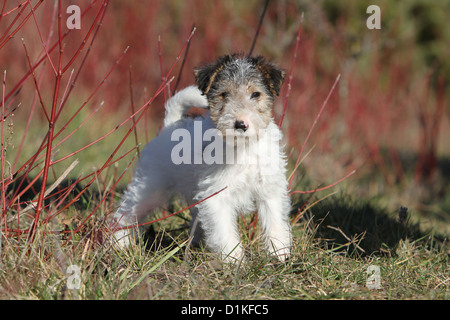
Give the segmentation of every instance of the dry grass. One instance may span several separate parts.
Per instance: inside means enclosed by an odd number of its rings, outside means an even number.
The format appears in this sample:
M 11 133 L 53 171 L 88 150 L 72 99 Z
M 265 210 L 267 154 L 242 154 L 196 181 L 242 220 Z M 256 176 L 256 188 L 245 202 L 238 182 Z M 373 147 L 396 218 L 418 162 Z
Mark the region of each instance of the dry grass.
M 326 1 L 298 3 L 294 1 L 271 2 L 255 49 L 292 72 L 274 110 L 278 121 L 282 117 L 287 140 L 291 173 L 295 169 L 292 182 L 295 244 L 291 261 L 283 265 L 260 253 L 258 233 L 250 217 L 242 221 L 241 229 L 248 254 L 248 262 L 238 266 L 221 265 L 207 250 L 187 247 L 187 212 L 153 225 L 159 236 L 150 234 L 150 246 L 141 241 L 127 252 L 105 246 L 106 222 L 131 174 L 136 151 L 159 131 L 163 103 L 180 79 L 179 88 L 192 82 L 191 68 L 228 52 L 249 50 L 262 9 L 259 1 L 240 1 L 196 3 L 153 1 L 147 6 L 98 0 L 82 5 L 83 22 L 81 31 L 58 30 L 58 2 L 25 1 L 21 6 L 9 1 L 0 6 L 0 61 L 5 61 L 2 77 L 2 141 L 0 289 L 1 299 L 449 299 L 449 229 L 450 195 L 449 191 L 448 108 L 448 33 L 444 27 L 448 4 L 441 2 L 434 8 L 418 0 L 394 6 L 385 0 L 380 2 L 384 20 L 382 32 L 367 31 L 360 16 L 366 17 L 364 5 L 354 0 L 342 4 Z M 372 264 L 380 267 L 382 289 L 372 291 L 366 287 L 367 270 Z M 71 264 L 80 267 L 80 289 L 70 290 L 67 269 Z M 400 206 L 408 207 L 408 220 L 399 223 L 397 213 Z M 71 163 L 78 163 L 49 194 L 50 186 L 60 179 Z M 176 201 L 160 217 L 183 208 Z M 338 74 L 342 75 L 336 91 L 329 91 Z M 301 13 L 305 13 L 300 38 L 297 42 Z M 325 107 L 315 127 L 311 129 L 321 106 Z M 336 185 L 333 184 L 357 169 L 356 174 Z M 188 49 L 183 71 L 180 65 Z M 193 22 L 198 29 L 191 34 Z
M 217 260 L 216 256 L 203 249 L 194 249 L 187 246 L 187 224 L 184 216 L 163 221 L 156 238 L 148 240 L 151 245 L 145 246 L 143 240 L 125 252 L 96 245 L 90 231 L 103 229 L 101 225 L 96 225 L 65 245 L 57 235 L 47 235 L 43 243 L 36 243 L 29 249 L 24 243 L 3 243 L 0 295 L 2 299 L 191 299 L 231 299 L 235 300 L 276 299 L 449 299 L 448 248 L 435 237 L 424 235 L 422 239 L 415 239 L 404 236 L 393 243 L 382 243 L 379 251 L 368 254 L 369 245 L 353 234 L 345 235 L 354 238 L 347 242 L 331 241 L 332 233 L 321 230 L 319 225 L 328 225 L 326 219 L 307 218 L 294 226 L 295 243 L 292 258 L 288 263 L 282 264 L 265 255 L 258 249 L 260 242 L 257 236 L 250 240 L 248 231 L 242 226 L 248 258 L 245 264 L 237 265 L 224 265 Z M 366 287 L 367 270 L 370 265 L 380 266 L 381 275 L 381 288 L 377 290 Z M 80 287 L 76 290 L 68 289 L 67 267 L 74 264 L 80 267 Z M 329 225 L 344 226 L 335 220 Z M 330 209 L 328 214 L 333 216 L 334 210 Z M 381 228 L 375 232 L 385 232 Z

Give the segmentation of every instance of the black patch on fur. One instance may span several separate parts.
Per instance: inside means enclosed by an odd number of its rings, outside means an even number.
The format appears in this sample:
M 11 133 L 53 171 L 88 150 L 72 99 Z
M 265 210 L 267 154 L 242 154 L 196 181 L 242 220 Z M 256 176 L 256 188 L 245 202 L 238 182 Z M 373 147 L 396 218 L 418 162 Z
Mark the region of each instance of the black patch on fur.
M 251 61 L 258 69 L 262 74 L 264 78 L 265 85 L 274 96 L 276 95 L 278 96 L 285 78 L 285 72 L 281 69 L 272 64 L 267 62 L 262 55 L 254 58 L 252 57 L 249 58 Z
M 285 72 L 281 69 L 272 64 L 267 62 L 262 56 L 254 57 L 243 57 L 238 54 L 228 55 L 219 57 L 217 61 L 194 70 L 195 81 L 198 87 L 205 96 L 209 92 L 218 74 L 231 62 L 238 59 L 242 59 L 246 60 L 251 64 L 262 74 L 264 83 L 271 95 L 279 95 L 280 90 L 285 78 Z
M 196 69 L 194 71 L 195 81 L 198 87 L 205 96 L 211 87 L 214 80 L 217 75 L 225 66 L 228 63 L 235 57 L 235 55 L 229 56 L 231 55 L 227 55 L 221 57 L 215 62 Z

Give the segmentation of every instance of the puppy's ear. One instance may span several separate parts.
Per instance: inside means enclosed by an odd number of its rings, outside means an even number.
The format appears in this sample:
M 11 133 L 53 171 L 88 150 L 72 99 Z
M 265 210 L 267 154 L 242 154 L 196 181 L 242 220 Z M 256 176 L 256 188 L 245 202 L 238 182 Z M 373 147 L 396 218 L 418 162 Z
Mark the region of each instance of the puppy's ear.
M 284 82 L 286 74 L 284 70 L 281 69 L 270 63 L 266 62 L 264 58 L 260 56 L 256 58 L 252 58 L 254 63 L 263 76 L 265 84 L 273 96 L 278 96 L 280 92 L 281 87 Z
M 217 75 L 231 59 L 231 56 L 227 55 L 219 58 L 215 63 L 209 64 L 199 68 L 194 69 L 194 73 L 195 81 L 199 89 L 202 91 L 203 95 L 206 95 L 209 91 Z

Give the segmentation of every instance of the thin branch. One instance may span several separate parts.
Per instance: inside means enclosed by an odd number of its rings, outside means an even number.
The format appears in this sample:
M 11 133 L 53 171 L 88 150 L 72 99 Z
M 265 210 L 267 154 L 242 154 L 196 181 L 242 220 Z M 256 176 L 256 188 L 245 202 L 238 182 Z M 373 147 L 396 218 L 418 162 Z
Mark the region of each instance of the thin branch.
M 31 72 L 29 70 L 17 83 L 10 91 L 5 97 L 5 101 L 9 99 L 13 94 L 17 94 L 26 79 L 30 76 Z M 83 18 L 93 6 L 94 5 L 96 1 L 92 1 L 85 11 L 81 14 L 81 18 Z M 35 69 L 44 61 L 46 57 L 44 56 L 38 60 L 33 67 L 33 69 Z M 57 46 L 58 48 L 59 39 L 49 48 L 51 49 L 48 50 L 50 54 Z M 62 38 L 63 39 L 66 37 L 71 33 L 72 29 L 68 29 L 65 33 Z M 38 6 L 35 6 L 34 10 L 36 10 Z M 38 3 L 41 4 L 42 0 Z
M 176 84 L 175 84 L 173 92 L 176 93 L 177 91 L 178 86 L 181 80 L 182 73 L 184 69 L 185 64 L 189 50 L 190 46 L 190 41 L 188 41 L 185 52 L 180 69 L 179 74 L 178 73 Z M 196 29 L 195 25 L 194 23 L 191 29 L 191 33 Z
M 55 74 L 55 76 L 57 72 L 52 60 L 51 59 L 49 55 L 49 53 L 47 49 L 46 44 L 43 39 L 39 24 L 37 21 L 33 7 L 31 3 L 31 0 L 28 0 L 28 3 L 35 22 L 36 28 L 38 32 L 42 45 L 48 60 Z
M 6 208 L 7 210 L 6 201 L 6 187 L 5 182 L 6 184 L 5 170 L 6 160 L 5 162 L 6 157 L 5 153 L 4 128 L 5 121 L 3 118 L 5 111 L 4 104 L 6 85 L 6 76 L 7 72 L 4 69 L 4 74 L 2 86 L 2 109 L 1 132 L 1 180 L 2 184 L 1 189 L 1 210 L 2 216 L 5 222 L 5 230 L 6 228 Z
M 306 138 L 302 146 L 298 157 L 296 163 L 295 167 L 292 173 L 291 172 L 291 176 L 288 189 L 290 189 L 294 176 L 295 171 L 297 170 L 298 164 L 299 162 L 304 149 L 308 141 L 311 134 L 319 119 L 335 88 L 339 80 L 341 75 L 339 74 L 336 79 L 326 98 L 319 111 L 315 119 L 313 124 L 310 129 Z
M 287 104 L 290 93 L 292 87 L 291 86 L 293 78 L 293 73 L 299 47 L 300 41 L 300 37 L 302 28 L 303 18 L 303 11 L 300 19 L 300 23 L 299 28 L 297 33 L 296 44 L 294 52 L 294 55 L 292 60 L 291 67 L 288 79 L 286 97 L 285 95 L 282 113 L 279 122 L 280 129 L 283 123 L 287 108 Z
M 270 0 L 266 0 L 265 2 L 263 11 L 260 18 L 259 22 L 254 38 L 249 52 L 248 57 L 251 57 L 253 53 L 256 42 L 259 35 L 260 31 L 269 3 Z
M 133 92 L 132 73 L 132 68 L 130 64 L 129 69 L 129 81 L 130 97 L 131 111 L 133 115 L 135 112 L 134 103 Z M 138 158 L 140 155 L 139 142 L 137 130 L 135 117 L 132 118 L 133 123 L 135 139 L 135 143 L 137 147 L 138 146 L 137 150 Z
M 55 119 L 56 114 L 58 97 L 62 74 L 62 67 L 63 53 L 64 51 L 62 43 L 61 20 L 62 20 L 61 7 L 62 7 L 61 0 L 58 0 L 58 32 L 59 54 L 59 60 L 58 69 L 56 74 L 54 94 L 53 95 L 53 100 L 50 119 L 49 124 L 49 129 L 47 137 L 47 143 L 45 159 L 43 171 L 43 175 L 41 188 L 36 208 L 32 232 L 30 233 L 29 244 L 33 243 L 34 238 L 36 229 L 38 224 L 40 215 L 43 208 L 43 204 L 46 186 L 48 178 L 48 174 L 51 163 L 51 154 L 54 135 Z
M 62 70 L 62 73 L 65 73 L 67 69 L 71 66 L 86 44 L 87 40 L 94 29 L 94 28 L 100 20 L 103 15 L 103 13 L 106 9 L 109 2 L 109 0 L 105 0 L 102 5 L 102 7 L 97 14 L 97 15 L 88 32 L 80 45 L 78 49 L 66 65 Z
M 324 187 L 315 189 L 314 190 L 304 191 L 293 191 L 289 194 L 307 194 L 314 193 L 328 189 L 336 185 L 345 180 L 356 172 L 356 170 L 353 170 L 344 177 L 333 183 Z
M 0 40 L 0 49 L 3 48 L 4 45 L 20 30 L 30 17 L 32 14 L 33 13 L 29 13 L 14 31 L 2 42 L 1 42 L 4 38 L 9 30 L 11 29 L 12 25 L 16 22 L 19 17 L 23 12 L 25 10 L 25 6 L 23 6 L 23 8 L 19 12 L 17 16 L 5 32 L 1 39 Z M 36 5 L 34 8 L 35 11 L 43 2 L 43 0 L 40 0 Z

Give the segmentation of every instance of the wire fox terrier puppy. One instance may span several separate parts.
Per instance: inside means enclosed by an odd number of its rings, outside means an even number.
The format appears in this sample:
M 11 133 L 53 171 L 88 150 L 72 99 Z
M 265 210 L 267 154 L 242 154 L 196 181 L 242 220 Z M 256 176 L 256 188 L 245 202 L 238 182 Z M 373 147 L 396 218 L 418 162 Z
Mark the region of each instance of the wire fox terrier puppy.
M 216 62 L 194 70 L 197 87 L 191 86 L 180 91 L 167 101 L 164 128 L 157 137 L 143 149 L 132 179 L 114 216 L 120 227 L 127 227 L 141 223 L 153 209 L 167 202 L 174 195 L 182 195 L 190 205 L 196 204 L 191 210 L 192 218 L 190 231 L 194 244 L 203 239 L 209 248 L 219 253 L 226 262 L 243 259 L 244 251 L 239 238 L 237 219 L 239 214 L 245 214 L 257 210 L 267 250 L 282 261 L 289 258 L 292 238 L 289 220 L 290 202 L 286 177 L 286 158 L 280 147 L 281 132 L 272 117 L 272 109 L 275 96 L 278 95 L 285 76 L 284 72 L 260 57 L 242 57 L 238 55 L 228 55 L 220 58 Z M 131 239 L 130 228 L 116 231 L 115 238 L 120 246 L 129 246 Z M 190 107 L 199 107 L 209 110 L 204 115 L 195 118 L 187 117 L 186 113 Z

